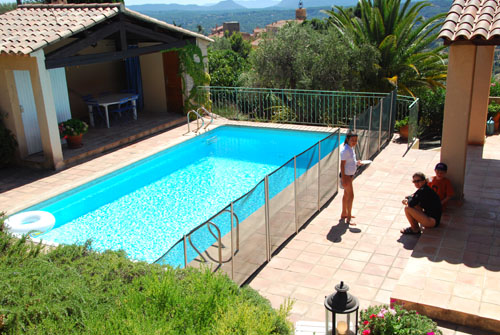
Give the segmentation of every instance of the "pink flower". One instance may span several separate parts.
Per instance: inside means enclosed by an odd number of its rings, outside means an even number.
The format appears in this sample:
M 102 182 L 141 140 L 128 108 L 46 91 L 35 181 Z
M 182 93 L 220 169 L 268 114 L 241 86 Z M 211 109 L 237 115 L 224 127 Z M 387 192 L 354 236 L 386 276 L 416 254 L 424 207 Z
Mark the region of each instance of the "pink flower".
M 435 335 L 435 333 L 433 332 L 427 332 L 427 335 Z
M 392 308 L 390 308 L 389 311 L 394 317 L 396 314 L 396 310 Z
M 366 320 L 362 323 L 365 325 L 369 325 L 370 323 L 370 322 Z
M 377 316 L 377 317 L 382 318 L 384 318 L 384 314 L 382 311 L 378 313 Z
M 363 331 L 362 334 L 363 335 L 369 335 L 371 333 L 370 329 L 367 329 Z

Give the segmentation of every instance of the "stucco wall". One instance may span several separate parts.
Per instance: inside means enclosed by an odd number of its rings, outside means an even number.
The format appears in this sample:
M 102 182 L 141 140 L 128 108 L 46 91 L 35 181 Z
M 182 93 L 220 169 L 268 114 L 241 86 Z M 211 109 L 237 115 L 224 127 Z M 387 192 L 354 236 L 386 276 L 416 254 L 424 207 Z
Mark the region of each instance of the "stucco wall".
M 7 128 L 14 132 L 15 128 L 13 116 L 13 112 L 11 106 L 11 98 L 9 94 L 9 90 L 8 85 L 13 83 L 8 83 L 7 74 L 7 70 L 0 70 L 0 117 Z
M 25 56 L 1 55 L 0 58 L 0 112 L 4 117 L 4 123 L 9 130 L 14 134 L 18 143 L 18 153 L 20 157 L 25 157 L 27 153 L 26 143 L 23 124 L 22 121 L 21 110 L 17 94 L 16 84 L 15 83 L 13 70 L 25 70 L 32 71 L 35 61 L 30 57 Z
M 140 56 L 140 62 L 143 86 L 144 106 L 143 112 L 150 113 L 165 113 L 167 110 L 167 106 L 164 75 L 162 53 L 160 52 Z M 151 44 L 141 44 L 140 47 L 144 47 Z

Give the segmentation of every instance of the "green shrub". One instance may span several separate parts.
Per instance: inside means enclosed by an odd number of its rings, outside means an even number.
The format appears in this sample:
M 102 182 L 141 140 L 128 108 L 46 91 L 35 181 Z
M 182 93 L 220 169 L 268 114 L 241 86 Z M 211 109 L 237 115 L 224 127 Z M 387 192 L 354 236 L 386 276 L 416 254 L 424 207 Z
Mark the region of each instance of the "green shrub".
M 488 119 L 491 117 L 495 117 L 500 111 L 500 104 L 499 104 L 494 101 L 492 101 L 488 106 Z
M 81 134 L 85 134 L 88 130 L 88 124 L 83 121 L 76 119 L 71 118 L 63 122 L 59 123 L 59 131 L 61 136 L 77 136 Z
M 200 334 L 291 334 L 291 327 L 286 318 L 289 309 L 283 307 L 279 312 L 272 309 L 268 301 L 249 288 L 240 288 L 225 275 L 212 273 L 205 269 L 175 269 L 139 262 L 131 262 L 123 252 L 111 252 L 97 253 L 92 251 L 90 242 L 80 246 L 60 246 L 52 250 L 44 250 L 24 239 L 15 239 L 10 235 L 0 232 L 0 304 L 1 334 Z
M 2 119 L 2 115 L 0 113 L 0 168 L 6 166 L 12 162 L 15 156 L 15 150 L 17 146 L 17 142 L 13 134 L 5 126 Z
M 493 80 L 490 85 L 490 92 L 489 96 L 496 97 L 500 97 L 500 83 L 499 83 L 494 80 Z
M 371 306 L 365 310 L 360 311 L 359 334 L 364 335 L 437 335 L 443 333 L 437 328 L 437 324 L 427 317 L 412 310 L 406 310 L 397 304 L 393 309 L 386 305 L 380 305 L 376 306 Z
M 444 88 L 436 88 L 435 90 L 427 89 L 421 91 L 418 95 L 419 99 L 419 124 L 424 127 L 429 134 L 436 135 L 440 135 L 442 131 L 443 120 L 444 112 L 444 107 L 446 91 Z
M 406 117 L 400 120 L 397 120 L 395 123 L 395 128 L 398 132 L 400 128 L 409 124 L 409 118 L 407 115 Z

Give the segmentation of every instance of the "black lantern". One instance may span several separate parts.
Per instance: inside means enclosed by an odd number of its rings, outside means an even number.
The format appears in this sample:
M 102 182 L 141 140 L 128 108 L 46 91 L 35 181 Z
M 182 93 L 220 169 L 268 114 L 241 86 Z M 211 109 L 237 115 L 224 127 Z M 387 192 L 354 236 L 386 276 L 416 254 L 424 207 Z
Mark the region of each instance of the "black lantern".
M 335 288 L 337 292 L 325 297 L 326 328 L 326 334 L 331 335 L 355 335 L 358 331 L 358 317 L 359 303 L 357 298 L 348 293 L 349 287 L 342 280 Z

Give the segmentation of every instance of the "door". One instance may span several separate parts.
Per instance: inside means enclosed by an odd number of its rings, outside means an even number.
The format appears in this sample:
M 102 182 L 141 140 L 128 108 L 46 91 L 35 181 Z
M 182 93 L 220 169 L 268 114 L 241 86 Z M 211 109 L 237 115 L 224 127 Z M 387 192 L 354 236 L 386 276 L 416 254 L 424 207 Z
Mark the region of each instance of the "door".
M 67 84 L 65 73 L 65 67 L 48 70 L 50 77 L 53 95 L 54 103 L 56 111 L 58 123 L 65 121 L 71 118 L 71 114 Z
M 42 151 L 41 136 L 37 117 L 36 108 L 30 77 L 30 72 L 26 70 L 14 70 L 14 75 L 25 135 L 26 139 L 28 155 Z M 65 72 L 65 68 L 58 68 L 49 70 L 55 108 L 58 122 L 62 122 L 71 118 L 71 114 Z
M 179 73 L 179 61 L 178 52 L 173 51 L 163 53 L 163 65 L 165 81 L 167 104 L 167 111 L 170 113 L 176 113 L 183 114 L 182 82 Z
M 15 80 L 19 104 L 20 104 L 21 115 L 26 139 L 28 155 L 42 151 L 42 147 L 40 131 L 37 117 L 36 108 L 30 76 L 30 72 L 26 70 L 13 70 Z

